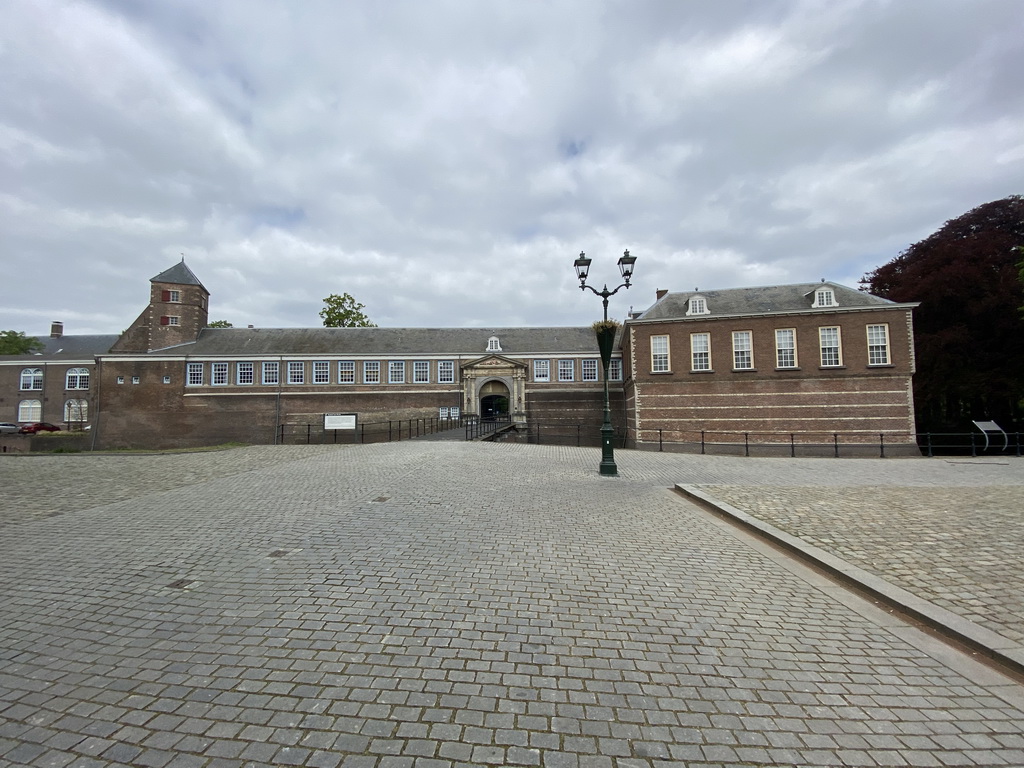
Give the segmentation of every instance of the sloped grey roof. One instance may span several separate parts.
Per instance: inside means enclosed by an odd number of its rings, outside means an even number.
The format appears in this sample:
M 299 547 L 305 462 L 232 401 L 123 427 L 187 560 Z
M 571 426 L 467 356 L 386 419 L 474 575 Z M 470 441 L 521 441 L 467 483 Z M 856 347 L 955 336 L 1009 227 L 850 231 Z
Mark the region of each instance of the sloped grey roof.
M 0 361 L 17 360 L 25 361 L 29 360 L 44 361 L 42 360 L 82 359 L 91 358 L 97 355 L 107 353 L 120 336 L 116 334 L 104 335 L 67 335 L 56 338 L 45 336 L 36 337 L 45 347 L 38 353 L 23 355 L 6 355 L 0 356 Z
M 196 342 L 176 349 L 184 354 L 204 356 L 233 355 L 379 355 L 410 354 L 486 356 L 489 337 L 497 336 L 501 347 L 499 354 L 510 356 L 529 354 L 598 353 L 595 332 L 589 327 L 539 327 L 533 328 L 230 328 L 204 328 Z
M 182 261 L 161 273 L 151 279 L 151 282 L 158 282 L 185 285 L 196 285 L 205 288 L 192 271 L 188 268 L 183 259 Z
M 679 319 L 686 318 L 690 298 L 699 296 L 706 299 L 708 314 L 691 316 L 692 320 L 708 317 L 810 311 L 832 311 L 838 309 L 906 306 L 835 283 L 821 282 L 788 285 L 672 293 L 668 293 L 636 319 L 645 320 Z M 815 290 L 822 287 L 831 287 L 834 291 L 837 307 L 812 308 Z

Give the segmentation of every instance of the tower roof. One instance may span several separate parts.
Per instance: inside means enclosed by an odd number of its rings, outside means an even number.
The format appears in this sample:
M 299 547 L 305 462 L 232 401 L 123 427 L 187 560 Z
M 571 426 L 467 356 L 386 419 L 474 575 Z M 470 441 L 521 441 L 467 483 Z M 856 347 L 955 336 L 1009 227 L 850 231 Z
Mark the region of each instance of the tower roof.
M 206 290 L 194 273 L 189 269 L 182 258 L 181 262 L 164 271 L 151 279 L 151 282 L 157 282 L 184 285 L 196 285 Z

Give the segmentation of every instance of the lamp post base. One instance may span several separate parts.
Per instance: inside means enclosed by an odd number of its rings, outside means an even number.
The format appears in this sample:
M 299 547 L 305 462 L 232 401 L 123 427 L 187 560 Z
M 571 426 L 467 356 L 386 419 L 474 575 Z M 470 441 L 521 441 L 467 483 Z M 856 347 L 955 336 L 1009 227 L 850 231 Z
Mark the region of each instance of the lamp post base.
M 601 475 L 612 476 L 617 476 L 617 466 L 614 460 L 613 439 L 613 428 L 608 420 L 601 426 L 602 444 L 602 458 L 599 469 Z

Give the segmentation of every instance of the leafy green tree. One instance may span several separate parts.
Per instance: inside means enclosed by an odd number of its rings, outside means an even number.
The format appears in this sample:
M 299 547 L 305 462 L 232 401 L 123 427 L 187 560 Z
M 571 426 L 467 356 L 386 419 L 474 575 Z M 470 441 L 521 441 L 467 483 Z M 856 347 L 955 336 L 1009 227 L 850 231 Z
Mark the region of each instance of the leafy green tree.
M 208 324 L 208 327 L 213 328 L 230 328 L 234 327 L 233 324 L 225 320 L 216 320 Z
M 0 355 L 7 355 L 28 354 L 43 349 L 44 345 L 37 338 L 26 336 L 24 332 L 11 330 L 0 331 Z
M 358 302 L 348 293 L 342 294 L 331 294 L 323 300 L 325 305 L 319 313 L 325 327 L 377 327 L 362 311 L 365 305 Z
M 909 247 L 890 262 L 863 277 L 862 284 L 869 292 L 894 301 L 922 303 L 914 313 L 917 372 L 913 378 L 918 427 L 922 431 L 961 430 L 972 420 L 993 419 L 1006 429 L 1024 428 L 1024 321 L 1019 310 L 1024 303 L 1024 283 L 1021 278 L 1020 248 L 1024 243 L 1024 197 L 1014 196 L 982 205 L 947 223 L 931 236 Z

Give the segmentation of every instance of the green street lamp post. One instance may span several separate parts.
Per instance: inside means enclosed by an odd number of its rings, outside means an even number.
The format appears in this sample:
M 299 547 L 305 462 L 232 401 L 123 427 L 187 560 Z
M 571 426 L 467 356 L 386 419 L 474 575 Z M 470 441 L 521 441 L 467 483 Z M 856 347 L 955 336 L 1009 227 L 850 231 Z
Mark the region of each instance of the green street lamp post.
M 599 469 L 601 475 L 617 476 L 617 466 L 614 460 L 613 437 L 613 428 L 611 422 L 608 379 L 611 355 L 615 332 L 615 327 L 608 325 L 608 308 L 609 298 L 623 288 L 629 288 L 636 258 L 631 256 L 626 249 L 617 263 L 624 282 L 613 290 L 609 291 L 606 283 L 600 292 L 586 283 L 592 259 L 586 258 L 582 251 L 574 263 L 581 290 L 589 290 L 602 299 L 604 312 L 603 319 L 604 325 L 597 333 L 604 374 L 604 420 L 601 428 L 602 444 L 602 457 Z

